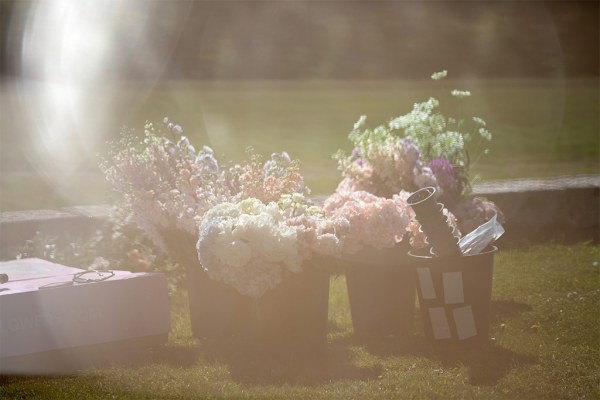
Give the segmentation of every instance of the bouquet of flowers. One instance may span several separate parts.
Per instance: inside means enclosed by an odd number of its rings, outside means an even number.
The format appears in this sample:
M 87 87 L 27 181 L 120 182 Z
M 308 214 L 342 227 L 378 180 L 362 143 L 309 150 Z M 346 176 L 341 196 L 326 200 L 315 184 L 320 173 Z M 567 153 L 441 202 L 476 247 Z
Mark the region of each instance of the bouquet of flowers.
M 197 245 L 198 257 L 205 270 L 212 279 L 234 287 L 239 293 L 257 298 L 261 296 L 269 289 L 276 287 L 288 274 L 301 272 L 303 262 L 315 254 L 332 255 L 339 253 L 340 242 L 331 225 L 323 216 L 321 209 L 315 206 L 307 206 L 303 194 L 283 195 L 278 203 L 272 202 L 267 204 L 255 198 L 247 198 L 236 203 L 228 202 L 217 205 L 207 212 L 200 230 L 200 235 Z
M 285 152 L 275 153 L 266 161 L 249 149 L 247 163 L 225 167 L 218 162 L 212 150 L 206 146 L 197 152 L 184 135 L 182 128 L 165 119 L 163 128 L 146 123 L 143 139 L 138 139 L 133 131 L 125 131 L 120 141 L 116 143 L 110 157 L 100 165 L 107 178 L 123 196 L 125 208 L 133 220 L 159 248 L 181 264 L 194 265 L 199 261 L 203 269 L 211 279 L 233 287 L 241 294 L 259 298 L 266 290 L 276 286 L 287 274 L 300 272 L 304 261 L 316 255 L 337 255 L 340 251 L 341 243 L 333 225 L 320 207 L 312 206 L 305 196 L 309 191 L 299 170 L 300 164 Z
M 194 245 L 206 212 L 215 206 L 227 202 L 236 202 L 249 197 L 256 197 L 265 202 L 277 199 L 283 194 L 306 192 L 298 161 L 291 160 L 285 152 L 272 154 L 271 159 L 263 162 L 262 158 L 249 150 L 249 161 L 243 165 L 223 166 L 218 162 L 212 149 L 205 145 L 198 152 L 183 134 L 183 129 L 165 118 L 163 127 L 146 122 L 143 138 L 139 138 L 133 130 L 125 129 L 120 140 L 113 144 L 109 157 L 100 164 L 107 179 L 123 196 L 124 206 L 130 213 L 134 221 L 163 252 L 173 255 L 189 254 L 189 247 L 195 256 Z
M 352 255 L 364 249 L 379 249 L 392 248 L 401 242 L 406 234 L 410 234 L 410 243 L 413 247 L 418 248 L 425 246 L 425 236 L 416 220 L 414 211 L 408 205 L 406 201 L 410 194 L 403 190 L 391 198 L 380 197 L 365 191 L 353 191 L 345 190 L 336 192 L 326 200 L 323 208 L 326 216 L 334 227 L 341 241 L 341 254 Z M 457 229 L 457 220 L 445 207 L 443 211 L 448 218 L 448 222 Z
M 435 187 L 440 199 L 457 217 L 460 230 L 467 232 L 497 213 L 501 221 L 502 215 L 493 203 L 479 198 L 468 198 L 471 188 L 470 159 L 466 144 L 478 138 L 478 149 L 484 143 L 491 142 L 492 136 L 484 120 L 476 116 L 468 119 L 445 116 L 439 110 L 439 101 L 433 97 L 424 102 L 415 104 L 412 111 L 404 115 L 391 119 L 387 125 L 380 125 L 373 129 L 366 128 L 366 117 L 362 115 L 348 136 L 355 147 L 349 156 L 341 150 L 333 156 L 337 161 L 343 177 L 337 189 L 338 192 L 355 191 L 363 190 L 381 197 L 391 198 L 402 191 L 411 192 L 424 187 Z M 451 95 L 459 100 L 471 96 L 469 91 L 452 90 Z M 432 79 L 437 80 L 447 77 L 447 71 L 432 74 Z M 483 154 L 489 151 L 484 149 Z

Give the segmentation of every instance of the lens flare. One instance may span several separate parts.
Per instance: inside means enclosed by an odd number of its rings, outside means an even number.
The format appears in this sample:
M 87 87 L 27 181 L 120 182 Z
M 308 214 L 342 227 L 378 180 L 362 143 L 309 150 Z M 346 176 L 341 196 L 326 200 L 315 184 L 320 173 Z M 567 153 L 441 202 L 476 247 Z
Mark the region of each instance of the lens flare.
M 59 195 L 69 192 L 65 186 L 74 179 L 85 182 L 85 175 L 97 175 L 97 154 L 107 137 L 113 134 L 137 105 L 142 103 L 164 70 L 169 53 L 164 47 L 170 40 L 162 41 L 161 47 L 152 41 L 157 18 L 164 8 L 160 2 L 132 1 L 95 1 L 45 0 L 31 3 L 25 13 L 20 44 L 21 77 L 17 82 L 15 96 L 18 100 L 19 119 L 26 139 L 19 142 L 26 144 L 27 150 L 23 152 L 29 165 L 54 188 Z M 144 82 L 132 96 L 120 96 L 118 89 L 131 76 Z M 116 115 L 122 120 L 117 123 Z

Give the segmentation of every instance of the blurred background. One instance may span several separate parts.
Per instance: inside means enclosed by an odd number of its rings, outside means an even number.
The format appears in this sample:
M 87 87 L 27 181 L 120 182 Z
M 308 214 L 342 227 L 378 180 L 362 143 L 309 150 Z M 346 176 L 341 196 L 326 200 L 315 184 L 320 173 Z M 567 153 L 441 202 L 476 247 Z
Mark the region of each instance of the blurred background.
M 0 211 L 104 203 L 110 200 L 109 189 L 98 169 L 99 156 L 107 151 L 106 141 L 116 138 L 123 125 L 142 131 L 145 120 L 160 122 L 165 116 L 182 126 L 197 148 L 206 143 L 228 160 L 241 161 L 248 144 L 264 154 L 284 150 L 303 161 L 303 171 L 314 193 L 332 192 L 340 178 L 331 154 L 339 148 L 350 150 L 347 135 L 358 116 L 366 114 L 372 127 L 411 110 L 413 104 L 435 96 L 445 105 L 452 89 L 470 90 L 473 95 L 462 104 L 464 114 L 484 117 L 494 137 L 489 155 L 473 168 L 485 180 L 599 173 L 599 2 L 414 1 L 222 1 L 0 0 Z M 428 79 L 433 72 L 448 69 L 448 79 L 437 82 Z

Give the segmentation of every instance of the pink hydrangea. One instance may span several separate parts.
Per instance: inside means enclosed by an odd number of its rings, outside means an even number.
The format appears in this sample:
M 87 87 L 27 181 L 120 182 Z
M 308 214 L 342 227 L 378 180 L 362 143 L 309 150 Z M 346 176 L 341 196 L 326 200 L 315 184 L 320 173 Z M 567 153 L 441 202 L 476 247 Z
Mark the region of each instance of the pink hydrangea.
M 390 199 L 379 197 L 365 191 L 356 191 L 352 192 L 336 192 L 326 200 L 323 209 L 327 218 L 333 220 L 337 228 L 337 235 L 343 239 L 343 251 L 347 254 L 353 254 L 364 248 L 372 248 L 379 249 L 392 247 L 401 240 L 406 232 L 409 222 L 406 202 L 400 198 Z

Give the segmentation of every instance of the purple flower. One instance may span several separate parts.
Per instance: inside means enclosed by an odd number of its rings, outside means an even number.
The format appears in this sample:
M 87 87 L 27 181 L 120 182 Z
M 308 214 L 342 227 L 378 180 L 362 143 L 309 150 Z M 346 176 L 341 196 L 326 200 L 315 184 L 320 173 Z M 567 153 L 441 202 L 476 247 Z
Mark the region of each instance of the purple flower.
M 427 164 L 434 174 L 439 185 L 442 190 L 442 194 L 441 198 L 444 203 L 451 205 L 456 202 L 457 198 L 460 194 L 460 190 L 458 182 L 456 180 L 456 175 L 452 164 L 446 158 L 435 158 Z
M 417 147 L 409 136 L 399 140 L 398 142 L 401 146 L 404 157 L 407 161 L 413 164 L 419 159 L 420 153 Z

